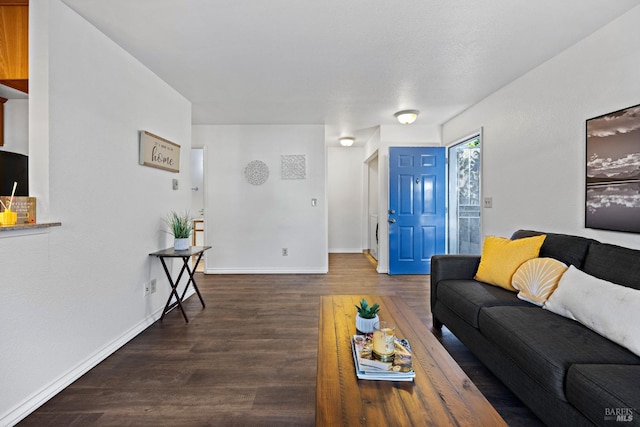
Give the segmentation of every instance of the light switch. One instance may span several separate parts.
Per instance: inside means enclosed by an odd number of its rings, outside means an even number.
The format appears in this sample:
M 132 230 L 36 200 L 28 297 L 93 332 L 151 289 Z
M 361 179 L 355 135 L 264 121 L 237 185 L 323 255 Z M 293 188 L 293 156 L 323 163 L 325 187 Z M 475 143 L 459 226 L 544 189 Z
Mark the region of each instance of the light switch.
M 172 182 L 172 186 L 173 190 L 178 190 L 179 188 L 179 183 L 178 179 L 173 179 Z
M 317 207 L 317 200 L 316 198 L 312 198 L 311 201 L 311 206 L 313 207 Z

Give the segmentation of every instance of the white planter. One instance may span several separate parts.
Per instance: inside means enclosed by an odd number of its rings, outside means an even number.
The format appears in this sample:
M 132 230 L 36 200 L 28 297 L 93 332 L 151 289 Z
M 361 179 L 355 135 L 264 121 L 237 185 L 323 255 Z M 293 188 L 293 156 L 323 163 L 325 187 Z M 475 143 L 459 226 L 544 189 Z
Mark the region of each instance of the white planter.
M 373 333 L 374 329 L 379 326 L 379 319 L 378 315 L 371 319 L 366 319 L 361 317 L 358 313 L 356 316 L 356 328 L 358 332 L 365 333 Z
M 188 250 L 190 246 L 190 238 L 174 238 L 174 249 L 178 251 L 184 250 Z

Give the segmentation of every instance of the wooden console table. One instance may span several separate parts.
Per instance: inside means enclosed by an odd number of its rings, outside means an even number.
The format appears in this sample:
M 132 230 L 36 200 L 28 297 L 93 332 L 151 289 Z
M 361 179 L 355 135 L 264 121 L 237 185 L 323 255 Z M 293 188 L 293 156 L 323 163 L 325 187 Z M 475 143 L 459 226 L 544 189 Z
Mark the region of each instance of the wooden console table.
M 180 309 L 184 318 L 187 323 L 189 322 L 185 311 L 182 305 L 185 295 L 190 284 L 192 285 L 199 298 L 203 308 L 205 308 L 205 304 L 194 278 L 194 274 L 201 259 L 205 251 L 211 248 L 211 246 L 192 246 L 186 250 L 177 251 L 173 248 L 168 248 L 148 254 L 151 256 L 159 257 L 171 287 L 171 292 L 165 306 L 160 320 L 162 321 L 165 315 L 177 305 Z M 165 263 L 165 258 L 181 258 L 183 261 L 183 265 L 175 282 L 172 278 L 170 272 Z M 185 271 L 189 274 L 189 278 L 181 296 L 178 296 L 177 287 Z M 188 264 L 189 260 L 193 256 L 198 256 L 192 270 Z M 173 296 L 177 301 L 171 303 Z
M 415 426 L 419 425 L 456 426 L 506 426 L 505 422 L 452 358 L 437 339 L 400 297 L 390 296 L 335 295 L 321 297 L 318 343 L 318 358 L 316 404 L 316 426 Z M 356 376 L 350 341 L 355 332 L 355 306 L 364 297 L 371 303 L 378 302 L 381 306 L 380 319 L 395 324 L 397 337 L 408 339 L 412 349 L 414 370 L 416 374 L 414 382 L 402 382 L 358 380 Z

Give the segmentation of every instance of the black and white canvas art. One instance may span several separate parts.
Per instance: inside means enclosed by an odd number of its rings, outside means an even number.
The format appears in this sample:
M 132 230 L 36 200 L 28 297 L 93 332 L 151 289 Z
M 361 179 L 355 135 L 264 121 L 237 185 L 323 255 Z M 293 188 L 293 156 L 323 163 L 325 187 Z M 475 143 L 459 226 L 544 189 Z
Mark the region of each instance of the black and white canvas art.
M 628 108 L 586 120 L 586 198 L 585 227 L 590 228 L 640 233 L 640 104 Z

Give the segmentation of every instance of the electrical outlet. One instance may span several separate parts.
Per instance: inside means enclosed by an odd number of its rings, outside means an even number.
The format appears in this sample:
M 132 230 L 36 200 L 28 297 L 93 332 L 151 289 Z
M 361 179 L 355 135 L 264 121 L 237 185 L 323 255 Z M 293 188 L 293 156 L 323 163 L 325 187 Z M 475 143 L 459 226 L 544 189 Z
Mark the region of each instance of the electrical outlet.
M 492 208 L 492 197 L 484 197 L 483 201 L 484 203 L 484 208 Z
M 149 282 L 145 282 L 143 285 L 143 296 L 147 297 L 150 293 L 150 284 Z
M 154 278 L 155 279 L 151 279 L 150 284 L 150 292 L 151 294 L 155 293 L 157 288 L 156 285 L 156 279 Z
M 288 256 L 288 248 L 282 248 L 282 256 Z

